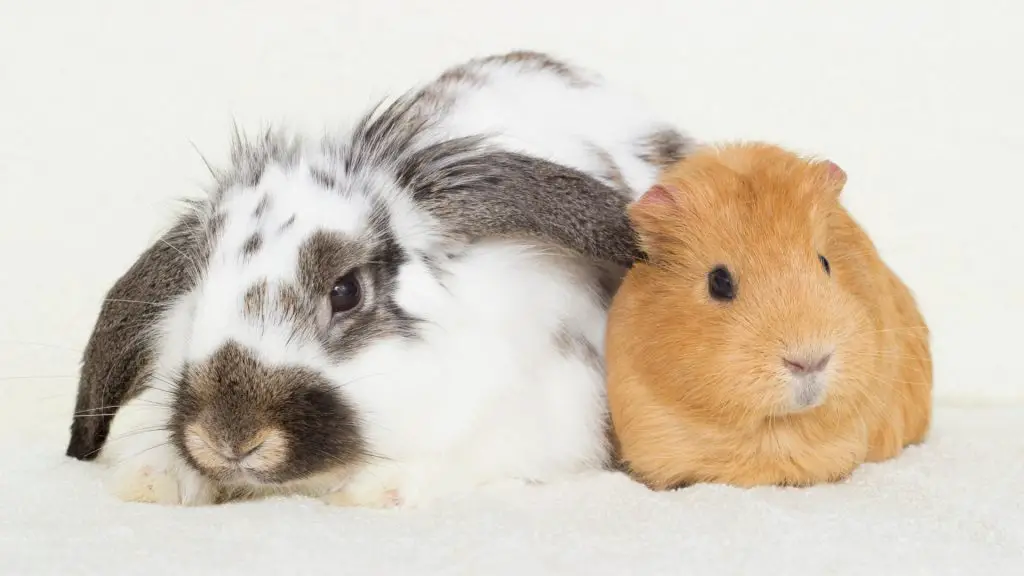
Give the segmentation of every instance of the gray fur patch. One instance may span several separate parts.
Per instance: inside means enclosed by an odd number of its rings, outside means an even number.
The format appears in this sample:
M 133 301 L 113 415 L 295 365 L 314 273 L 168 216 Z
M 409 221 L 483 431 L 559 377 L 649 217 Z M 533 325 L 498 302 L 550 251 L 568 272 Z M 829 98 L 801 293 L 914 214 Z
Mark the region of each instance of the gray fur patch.
M 449 276 L 449 272 L 442 261 L 451 259 L 443 256 L 437 256 L 424 253 L 419 253 L 419 257 L 435 280 L 436 280 L 443 285 L 445 280 Z
M 689 152 L 693 145 L 689 138 L 677 130 L 670 128 L 665 128 L 645 136 L 637 142 L 637 156 L 642 160 L 663 169 L 667 168 L 679 161 Z
M 604 374 L 605 368 L 603 357 L 600 351 L 583 335 L 564 326 L 554 334 L 554 343 L 557 349 L 565 356 L 578 358 L 595 371 Z
M 243 299 L 243 315 L 252 320 L 264 317 L 267 313 L 268 295 L 268 286 L 266 281 L 264 280 L 248 289 Z
M 279 234 L 284 232 L 292 226 L 293 226 L 296 220 L 296 215 L 293 215 L 279 226 L 278 231 Z
M 254 232 L 243 245 L 241 249 L 241 255 L 244 257 L 249 257 L 258 251 L 262 246 L 263 240 L 262 235 L 258 232 Z
M 398 170 L 398 182 L 411 190 L 417 203 L 448 226 L 448 231 L 464 241 L 498 237 L 525 238 L 555 245 L 596 261 L 629 266 L 641 255 L 635 234 L 626 212 L 627 198 L 607 185 L 584 173 L 564 166 L 521 154 L 486 149 L 473 139 L 458 139 L 427 147 L 403 159 Z
M 407 259 L 392 234 L 384 207 L 378 207 L 372 220 L 372 238 L 354 241 L 338 234 L 319 232 L 306 241 L 300 250 L 299 265 L 299 286 L 306 301 L 316 302 L 327 298 L 336 280 L 354 270 L 360 286 L 361 300 L 354 309 L 336 314 L 323 340 L 324 345 L 333 358 L 340 359 L 349 357 L 372 342 L 391 337 L 416 337 L 418 320 L 410 316 L 396 304 L 393 297 L 399 268 Z
M 285 283 L 275 286 L 273 291 L 265 280 L 249 288 L 243 299 L 242 313 L 245 318 L 257 324 L 279 324 L 289 326 L 292 332 L 291 337 L 315 338 L 318 332 L 317 319 L 317 307 L 323 300 L 292 283 Z
M 497 62 L 518 65 L 523 68 L 549 72 L 556 75 L 565 81 L 571 86 L 578 88 L 586 88 L 592 86 L 593 82 L 580 70 L 563 61 L 557 59 L 547 54 L 534 51 L 520 50 L 484 58 L 479 61 L 486 63 Z
M 608 181 L 617 190 L 628 197 L 632 197 L 632 193 L 621 170 L 611 154 L 605 150 L 595 146 L 591 146 L 592 151 L 597 157 L 602 166 L 602 170 L 601 177 Z
M 606 308 L 610 305 L 625 276 L 625 271 L 622 267 L 611 264 L 601 264 L 596 267 L 594 283 L 593 289 L 602 306 Z
M 220 237 L 226 218 L 225 213 L 218 213 L 211 217 L 208 223 L 208 238 L 211 243 Z
M 446 113 L 454 103 L 457 94 L 463 87 L 475 87 L 484 84 L 485 80 L 481 75 L 472 62 L 463 65 L 447 69 L 435 80 L 418 91 L 412 98 L 414 103 L 410 108 L 410 112 L 418 116 L 430 116 L 437 117 Z
M 268 208 L 271 202 L 269 193 L 265 193 L 258 204 L 254 210 L 253 214 L 253 218 L 259 220 Z
M 450 68 L 446 70 L 433 82 L 427 88 L 446 88 L 455 85 L 478 85 L 482 83 L 484 79 L 470 62 L 469 64 Z
M 280 287 L 276 296 L 277 308 L 280 321 L 291 325 L 293 338 L 301 336 L 311 337 L 317 333 L 317 325 L 316 316 L 319 303 L 323 300 L 323 296 L 306 291 L 299 287 L 292 284 L 285 284 Z
M 366 250 L 363 244 L 337 233 L 320 231 L 316 233 L 304 242 L 299 251 L 298 268 L 298 280 L 301 287 L 311 294 L 327 294 L 330 290 L 333 282 L 358 265 L 366 259 Z
M 315 181 L 326 189 L 336 189 L 338 186 L 337 181 L 335 177 L 320 169 L 311 167 L 310 170 L 310 174 Z

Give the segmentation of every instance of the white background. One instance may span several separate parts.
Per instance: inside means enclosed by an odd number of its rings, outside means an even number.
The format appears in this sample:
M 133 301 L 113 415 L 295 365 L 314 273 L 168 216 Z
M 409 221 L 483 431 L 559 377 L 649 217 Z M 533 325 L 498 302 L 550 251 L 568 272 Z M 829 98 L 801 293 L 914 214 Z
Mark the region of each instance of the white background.
M 369 104 L 470 57 L 519 48 L 548 51 L 594 69 L 634 91 L 700 139 L 765 139 L 832 158 L 849 172 L 846 204 L 873 236 L 884 257 L 913 288 L 933 330 L 937 397 L 956 401 L 1024 397 L 1018 359 L 1024 339 L 1024 276 L 1021 171 L 1024 165 L 1024 5 L 1018 0 L 799 1 L 507 0 L 278 0 L 75 1 L 0 0 L 0 387 L 32 386 L 38 376 L 62 378 L 73 388 L 78 358 L 106 290 L 168 223 L 178 197 L 201 194 L 207 173 L 193 144 L 214 163 L 224 160 L 232 120 L 248 132 L 278 122 L 319 132 L 362 111 Z

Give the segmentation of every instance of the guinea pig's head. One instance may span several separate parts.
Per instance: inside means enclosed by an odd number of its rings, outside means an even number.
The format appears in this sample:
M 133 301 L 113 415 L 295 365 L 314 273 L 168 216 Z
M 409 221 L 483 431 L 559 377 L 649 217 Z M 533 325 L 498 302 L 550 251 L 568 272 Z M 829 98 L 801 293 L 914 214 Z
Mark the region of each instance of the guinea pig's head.
M 629 209 L 649 259 L 635 271 L 643 278 L 643 311 L 650 316 L 650 338 L 644 344 L 647 360 L 661 373 L 659 395 L 716 417 L 765 419 L 828 409 L 859 393 L 860 382 L 848 376 L 870 359 L 854 337 L 865 329 L 863 309 L 844 287 L 843 279 L 851 275 L 828 230 L 847 177 L 834 162 L 807 160 L 780 148 L 764 144 L 739 144 L 702 149 L 670 170 Z
M 365 411 L 350 389 L 353 383 L 386 368 L 366 359 L 386 357 L 399 362 L 400 347 L 417 335 L 418 320 L 401 305 L 401 279 L 430 230 L 419 230 L 414 239 L 400 243 L 401 233 L 423 224 L 386 178 L 362 176 L 332 162 L 281 153 L 224 185 L 205 207 L 205 228 L 195 232 L 204 238 L 194 257 L 198 270 L 194 287 L 172 310 L 167 330 L 185 337 L 172 341 L 184 359 L 173 384 L 174 402 L 170 426 L 172 441 L 185 460 L 204 475 L 225 485 L 252 486 L 293 483 L 362 464 L 368 451 Z

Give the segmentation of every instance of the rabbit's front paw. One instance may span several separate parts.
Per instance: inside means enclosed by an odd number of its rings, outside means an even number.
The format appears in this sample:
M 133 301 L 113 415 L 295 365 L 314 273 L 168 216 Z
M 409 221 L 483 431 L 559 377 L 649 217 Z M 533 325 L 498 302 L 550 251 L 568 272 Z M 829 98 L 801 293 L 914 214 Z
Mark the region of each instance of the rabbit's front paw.
M 157 468 L 151 465 L 146 464 L 132 470 L 119 470 L 113 479 L 111 490 L 115 496 L 122 500 L 130 502 L 139 502 L 175 505 L 183 503 L 180 487 L 177 478 L 167 470 Z
M 402 506 L 402 500 L 398 490 L 393 489 L 380 491 L 372 491 L 359 492 L 343 489 L 321 497 L 322 501 L 333 506 L 377 508 L 395 508 Z
M 153 437 L 142 439 L 144 433 L 130 438 L 131 441 L 109 444 L 105 460 L 110 463 L 109 490 L 122 501 L 152 503 L 168 505 L 187 505 L 191 506 L 212 504 L 217 501 L 218 491 L 213 483 L 188 466 L 168 444 L 167 439 L 152 433 Z

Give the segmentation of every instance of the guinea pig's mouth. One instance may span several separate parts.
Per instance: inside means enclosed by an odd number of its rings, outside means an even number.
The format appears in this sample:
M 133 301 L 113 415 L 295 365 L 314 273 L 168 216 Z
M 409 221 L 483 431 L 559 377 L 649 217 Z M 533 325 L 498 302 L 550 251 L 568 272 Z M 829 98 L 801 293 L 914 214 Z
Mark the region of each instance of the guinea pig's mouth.
M 790 385 L 791 396 L 789 410 L 790 414 L 798 414 L 812 410 L 824 404 L 828 395 L 828 388 L 826 380 L 822 375 L 799 378 L 794 378 Z
M 834 346 L 826 349 L 812 352 L 803 351 L 795 353 L 791 352 L 782 357 L 782 361 L 787 373 L 783 379 L 786 387 L 785 414 L 799 414 L 812 410 L 821 406 L 827 401 L 829 389 L 830 366 L 833 362 Z

